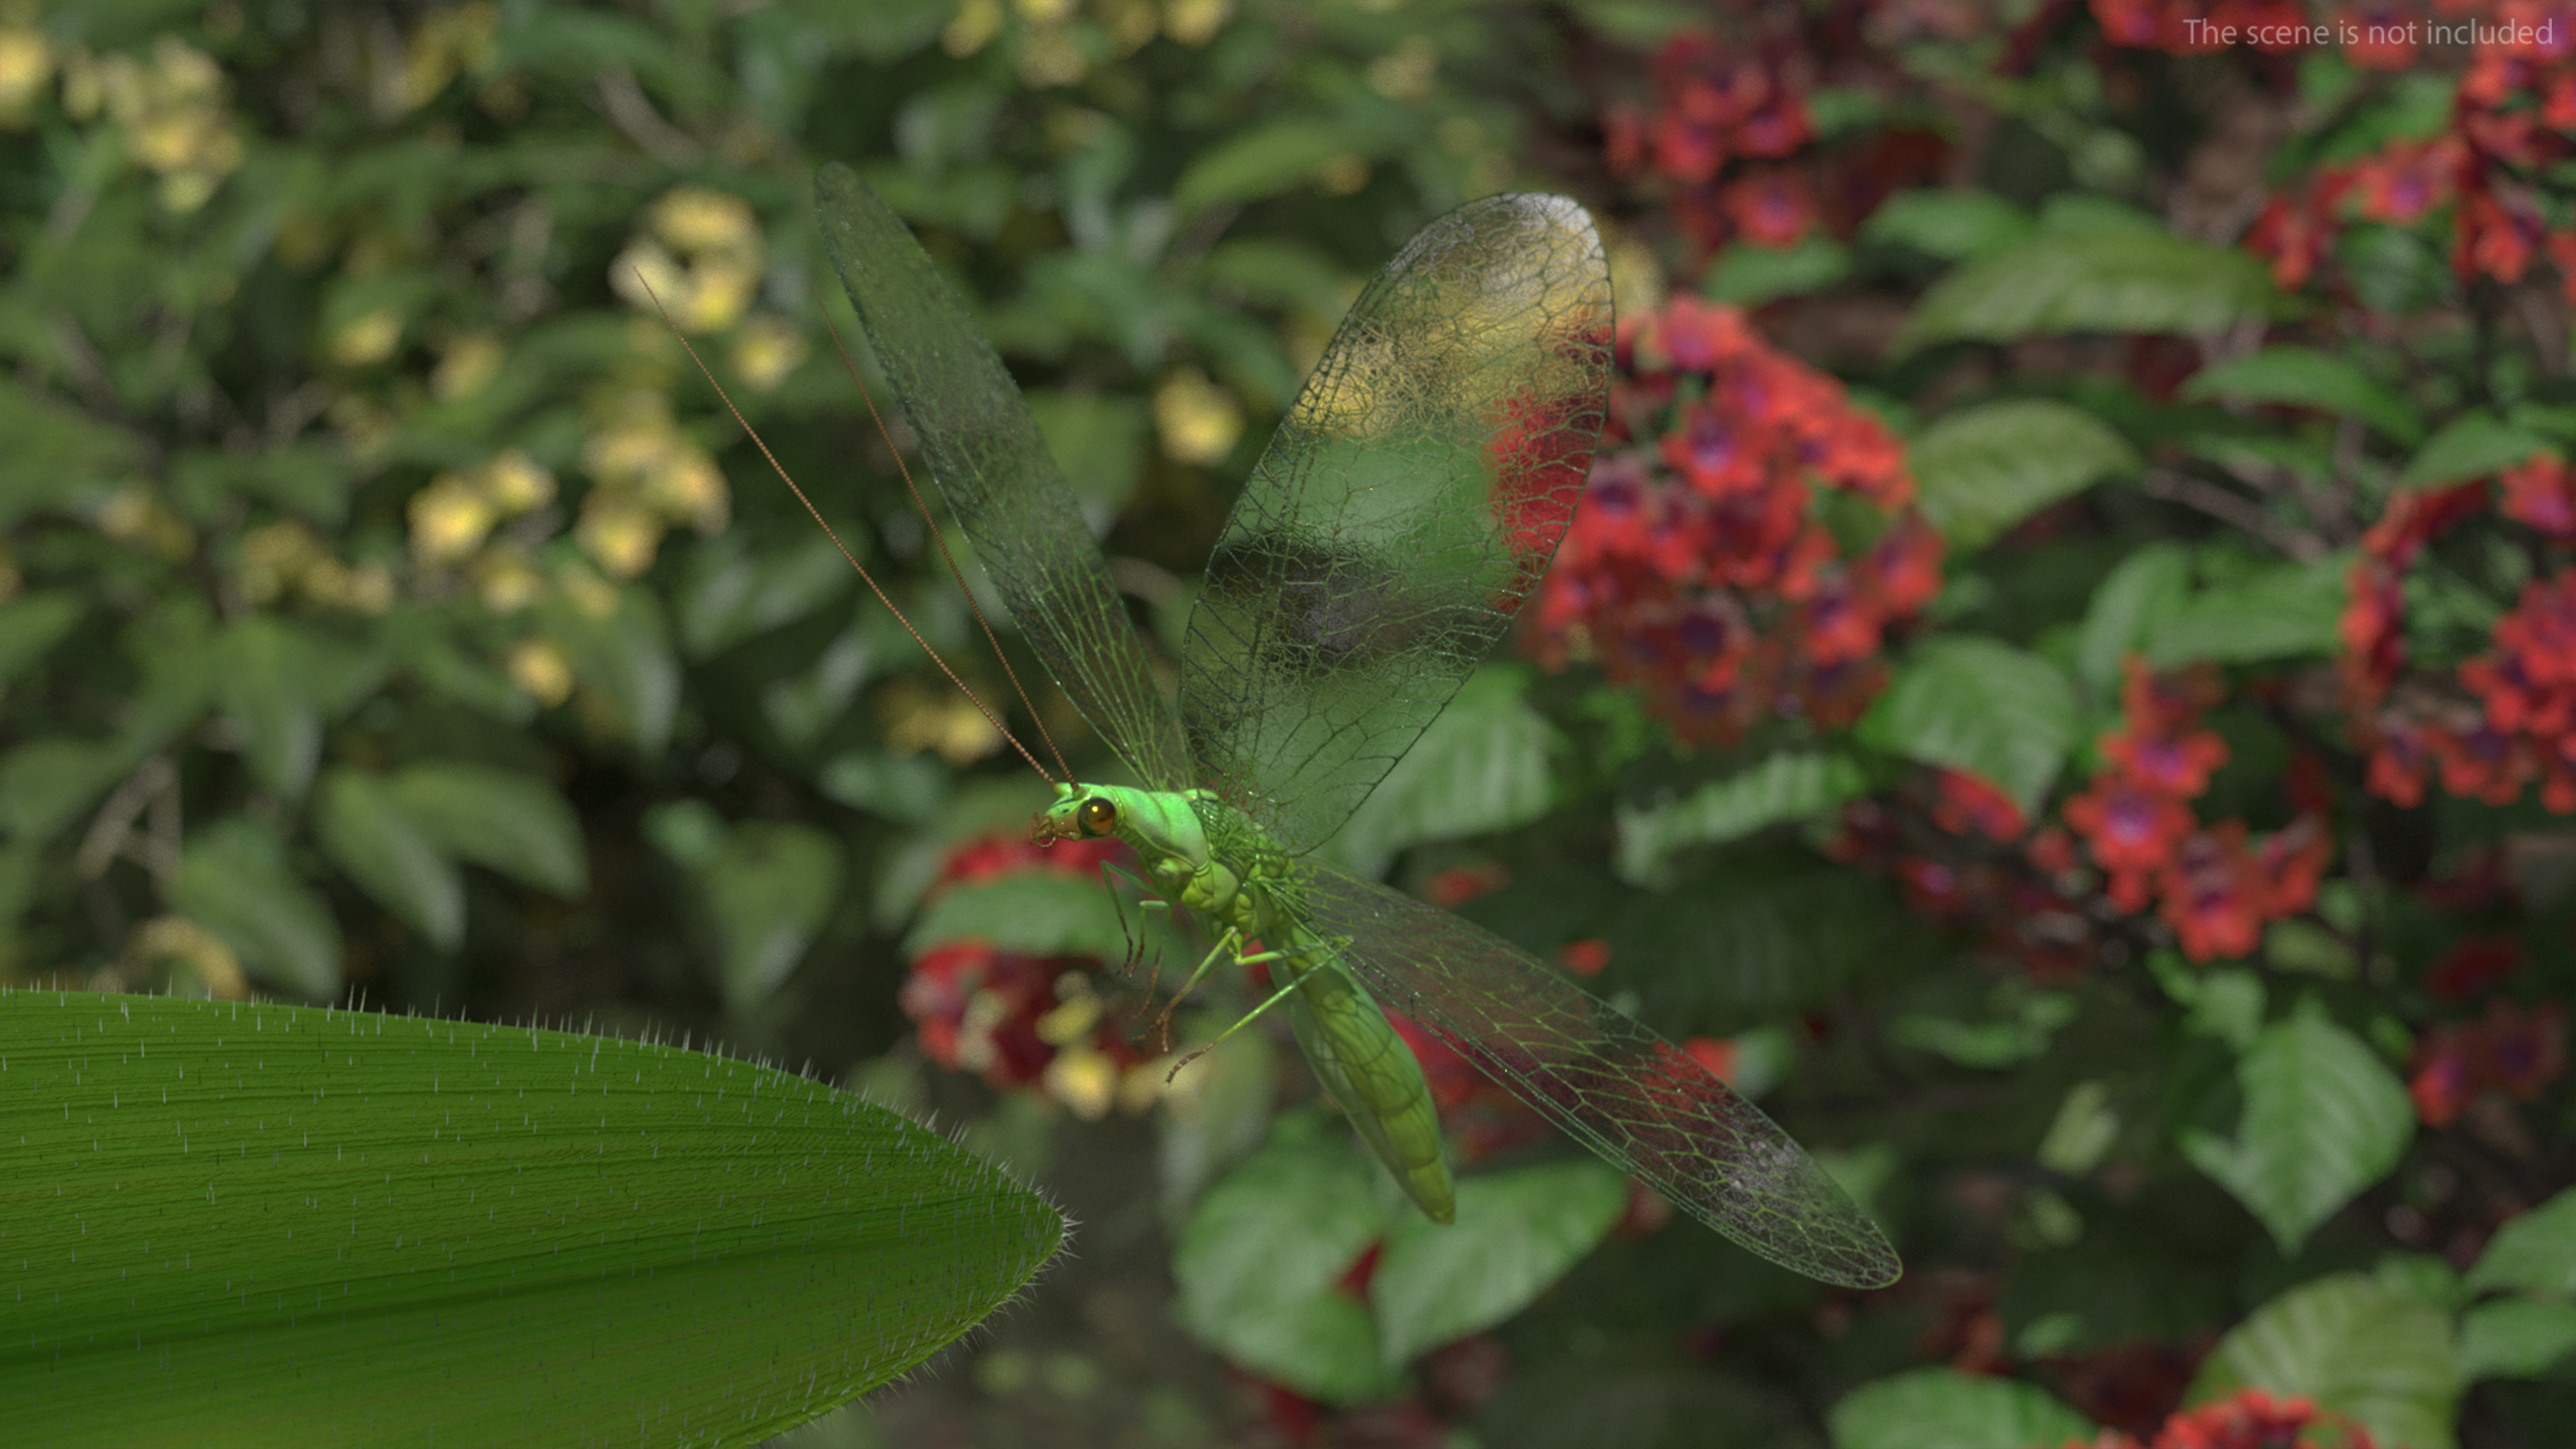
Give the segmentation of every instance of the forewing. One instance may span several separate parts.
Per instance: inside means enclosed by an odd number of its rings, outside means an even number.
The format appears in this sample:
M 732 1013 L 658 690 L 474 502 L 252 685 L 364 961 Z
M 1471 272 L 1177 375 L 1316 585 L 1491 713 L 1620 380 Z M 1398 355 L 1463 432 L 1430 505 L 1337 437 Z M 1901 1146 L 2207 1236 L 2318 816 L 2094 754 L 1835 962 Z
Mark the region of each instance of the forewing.
M 846 165 L 823 166 L 816 180 L 816 209 L 826 247 L 932 472 L 1013 618 L 1054 678 L 1083 714 L 1150 786 L 1172 789 L 1188 783 L 1174 712 L 1154 682 L 1142 643 L 1078 508 L 1013 381 L 961 302 L 897 216 Z
M 1350 968 L 1383 1005 L 1412 1018 L 1561 1128 L 1747 1250 L 1807 1276 L 1851 1287 L 1879 1287 L 1898 1278 L 1902 1266 L 1878 1227 L 1786 1133 L 1689 1055 L 1498 938 L 1450 914 L 1319 863 L 1311 863 L 1308 908 L 1321 935 L 1347 939 Z
M 1182 662 L 1182 716 L 1201 784 L 1253 815 L 1290 851 L 1306 851 L 1336 831 L 1496 644 L 1544 572 L 1578 500 L 1605 411 L 1613 318 L 1604 252 L 1584 210 L 1564 197 L 1508 194 L 1473 203 L 1432 224 L 1358 299 L 1231 512 L 1192 615 Z

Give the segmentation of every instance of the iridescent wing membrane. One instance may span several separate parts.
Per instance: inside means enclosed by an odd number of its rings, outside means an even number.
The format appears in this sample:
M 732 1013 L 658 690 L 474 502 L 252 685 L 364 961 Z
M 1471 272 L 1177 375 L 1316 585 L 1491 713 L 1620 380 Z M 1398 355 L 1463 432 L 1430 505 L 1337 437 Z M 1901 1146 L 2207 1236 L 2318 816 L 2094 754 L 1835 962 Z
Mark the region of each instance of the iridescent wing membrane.
M 1182 788 L 1191 782 L 1174 713 L 1153 679 L 1143 645 L 1074 500 L 1016 386 L 980 330 L 900 219 L 847 167 L 834 162 L 817 173 L 816 208 L 826 247 L 936 481 L 1018 626 L 1058 684 L 1140 777 L 1155 788 Z
M 1260 822 L 1289 851 L 1309 851 L 1338 829 L 1492 649 L 1545 569 L 1579 498 L 1603 415 L 1611 355 L 1611 300 L 1604 252 L 1583 209 L 1564 197 L 1505 194 L 1459 208 L 1420 234 L 1358 299 L 1231 512 L 1189 624 L 1182 666 L 1181 714 L 1200 783 Z
M 1319 862 L 1309 862 L 1308 903 L 1316 931 L 1347 940 L 1346 963 L 1377 1000 L 1421 1024 L 1562 1129 L 1728 1238 L 1765 1259 L 1822 1281 L 1866 1289 L 1895 1281 L 1900 1261 L 1876 1225 L 1793 1139 L 1689 1055 L 1517 949 L 1460 918 Z

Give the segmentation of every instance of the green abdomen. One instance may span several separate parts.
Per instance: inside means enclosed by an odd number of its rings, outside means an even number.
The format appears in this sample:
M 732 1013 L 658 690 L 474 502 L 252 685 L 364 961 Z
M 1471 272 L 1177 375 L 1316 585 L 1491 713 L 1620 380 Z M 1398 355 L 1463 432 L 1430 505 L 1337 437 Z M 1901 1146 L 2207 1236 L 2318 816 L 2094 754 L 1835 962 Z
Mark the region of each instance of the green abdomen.
M 1320 1080 L 1427 1216 L 1444 1224 L 1454 1219 L 1454 1186 L 1444 1158 L 1435 1107 L 1418 1061 L 1373 1000 L 1332 962 L 1325 944 L 1300 927 L 1295 933 L 1296 952 L 1282 961 L 1301 987 L 1292 1002 L 1291 1023 Z

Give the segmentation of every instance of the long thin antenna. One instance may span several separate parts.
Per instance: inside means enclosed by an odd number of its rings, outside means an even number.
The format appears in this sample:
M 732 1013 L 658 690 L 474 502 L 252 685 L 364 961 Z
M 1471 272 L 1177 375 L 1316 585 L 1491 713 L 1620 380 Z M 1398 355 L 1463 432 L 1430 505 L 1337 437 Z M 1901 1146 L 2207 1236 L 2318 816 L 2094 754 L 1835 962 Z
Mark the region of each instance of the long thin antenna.
M 869 589 L 956 688 L 1043 779 L 1054 781 L 1040 762 L 964 682 L 912 624 L 869 571 L 854 556 L 747 419 L 686 336 L 674 323 L 660 297 L 638 270 L 638 280 L 681 345 L 773 469 Z
M 946 565 L 1040 737 L 1068 781 L 1075 777 L 990 625 L 954 557 L 945 536 L 928 507 L 899 449 L 893 449 L 899 472 Z M 891 435 L 832 318 L 818 287 L 808 286 L 844 364 L 868 408 L 873 422 L 892 448 Z

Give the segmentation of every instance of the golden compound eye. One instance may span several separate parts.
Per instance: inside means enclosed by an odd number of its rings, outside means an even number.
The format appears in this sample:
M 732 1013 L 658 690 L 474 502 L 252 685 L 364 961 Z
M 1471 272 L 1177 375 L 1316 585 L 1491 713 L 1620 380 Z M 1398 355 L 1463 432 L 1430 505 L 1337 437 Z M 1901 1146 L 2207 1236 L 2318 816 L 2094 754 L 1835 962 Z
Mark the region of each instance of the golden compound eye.
M 1113 833 L 1118 817 L 1117 807 L 1108 799 L 1095 797 L 1085 801 L 1078 810 L 1078 822 L 1086 834 L 1097 836 Z

